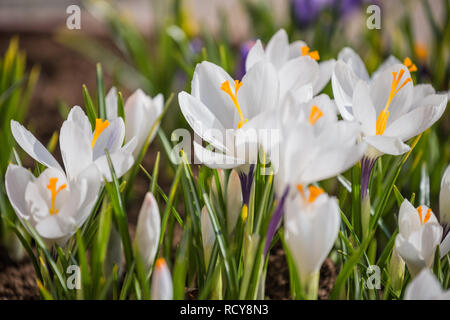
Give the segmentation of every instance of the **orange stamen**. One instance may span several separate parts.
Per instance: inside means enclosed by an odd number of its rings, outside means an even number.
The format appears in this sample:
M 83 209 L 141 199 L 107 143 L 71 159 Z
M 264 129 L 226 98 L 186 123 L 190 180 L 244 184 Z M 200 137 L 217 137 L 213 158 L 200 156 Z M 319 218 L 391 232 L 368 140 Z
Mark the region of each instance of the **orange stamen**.
M 323 116 L 323 112 L 315 105 L 313 105 L 308 120 L 310 124 L 313 125 Z
M 417 71 L 417 66 L 414 64 L 413 64 L 412 60 L 408 57 L 406 57 L 403 62 L 403 64 L 407 67 L 410 72 L 414 72 Z
M 423 224 L 422 209 L 422 208 L 420 205 L 417 209 L 419 216 L 421 225 L 422 224 Z
M 47 186 L 51 193 L 51 207 L 49 211 L 50 215 L 55 215 L 59 212 L 58 211 L 55 207 L 55 203 L 56 197 L 60 191 L 66 188 L 68 186 L 65 184 L 61 185 L 57 190 L 56 186 L 58 179 L 59 178 L 51 178 L 49 179 L 49 183 Z
M 405 85 L 411 81 L 411 78 L 408 78 L 399 86 L 401 80 L 405 71 L 401 69 L 397 76 L 397 72 L 392 72 L 393 79 L 389 96 L 385 107 L 380 113 L 377 119 L 376 124 L 376 134 L 381 135 L 384 133 L 389 115 L 388 109 L 392 101 L 395 96 Z
M 314 60 L 318 61 L 320 58 L 319 52 L 317 50 L 313 51 L 310 52 L 310 48 L 306 45 L 301 47 L 301 52 L 302 56 L 306 56 L 307 55 Z
M 308 199 L 306 199 L 306 195 L 304 191 L 303 185 L 299 184 L 298 183 L 297 188 L 301 195 L 304 200 L 305 200 L 309 203 L 313 203 L 324 191 L 323 189 L 315 186 L 309 186 L 308 189 Z
M 91 144 L 91 148 L 93 148 L 98 138 L 103 131 L 109 126 L 109 122 L 108 120 L 104 120 L 97 118 L 96 121 L 95 126 L 93 139 Z
M 232 92 L 230 84 L 228 80 L 227 80 L 221 84 L 221 90 L 222 90 L 228 94 L 232 100 L 238 112 L 240 119 L 241 119 L 238 124 L 238 130 L 242 127 L 245 122 L 248 122 L 248 119 L 245 119 L 237 99 L 237 93 L 242 84 L 239 80 L 235 80 L 235 89 L 234 93 Z
M 424 223 L 428 222 L 431 216 L 431 210 L 432 209 L 428 208 L 427 213 L 426 212 Z

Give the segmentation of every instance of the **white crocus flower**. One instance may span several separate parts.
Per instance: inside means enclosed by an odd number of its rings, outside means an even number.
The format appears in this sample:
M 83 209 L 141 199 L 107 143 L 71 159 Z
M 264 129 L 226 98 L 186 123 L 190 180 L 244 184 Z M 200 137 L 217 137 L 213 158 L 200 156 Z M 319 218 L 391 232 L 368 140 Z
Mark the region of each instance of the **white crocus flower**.
M 272 64 L 261 62 L 256 64 L 246 73 L 241 82 L 233 79 L 220 67 L 209 62 L 202 62 L 196 66 L 192 82 L 191 94 L 182 91 L 178 97 L 181 110 L 186 120 L 197 135 L 210 144 L 208 148 L 203 147 L 201 143 L 194 140 L 194 149 L 195 155 L 200 162 L 211 168 L 237 168 L 241 169 L 252 163 L 256 163 L 257 153 L 257 142 L 255 138 L 248 135 L 248 131 L 239 129 L 253 126 L 259 115 L 268 110 L 277 107 L 279 94 L 279 85 L 277 73 Z
M 293 188 L 298 184 L 307 185 L 319 181 L 330 178 L 348 169 L 361 159 L 366 149 L 365 143 L 357 143 L 360 130 L 359 124 L 343 121 L 337 121 L 335 122 L 326 122 L 327 125 L 321 130 L 317 130 L 314 125 L 310 125 L 310 123 L 302 123 L 294 122 L 295 126 L 286 126 L 282 132 L 281 138 L 282 140 L 278 146 L 279 160 L 272 158 L 276 174 L 275 179 L 275 186 L 277 194 L 281 195 L 287 187 Z M 270 153 L 273 155 L 273 149 Z
M 411 150 L 404 142 L 426 130 L 440 118 L 444 111 L 447 103 L 447 96 L 435 94 L 429 87 L 422 86 L 422 90 L 415 90 L 407 67 L 401 64 L 394 64 L 383 71 L 369 84 L 363 80 L 358 81 L 354 89 L 352 110 L 354 119 L 361 123 L 363 138 L 370 146 L 367 151 L 367 158 L 374 159 L 385 153 L 393 155 L 399 155 Z
M 101 182 L 99 173 L 95 167 L 91 166 L 78 174 L 75 179 L 68 179 L 62 170 L 51 167 L 44 170 L 37 178 L 29 171 L 23 167 L 11 164 L 7 168 L 5 185 L 8 197 L 19 219 L 28 230 L 27 221 L 37 232 L 48 245 L 55 243 L 63 245 L 88 218 L 97 200 Z M 35 149 L 37 153 L 39 149 Z
M 450 290 L 444 291 L 441 285 L 435 275 L 428 269 L 425 269 L 420 272 L 418 276 L 413 279 L 411 283 L 407 286 L 404 298 L 404 300 L 450 300 Z
M 400 60 L 390 55 L 375 71 L 371 77 L 369 74 L 361 57 L 351 48 L 345 47 L 338 53 L 338 63 L 334 66 L 334 70 L 332 76 L 332 85 L 334 96 L 342 117 L 346 120 L 353 121 L 354 119 L 352 107 L 353 93 L 356 85 L 359 80 L 362 80 L 368 83 L 372 82 L 380 74 L 389 67 L 395 64 L 401 64 Z M 403 61 L 410 71 L 413 72 L 417 70 L 417 68 L 408 57 Z M 420 87 L 420 85 L 415 87 Z
M 285 238 L 295 262 L 298 274 L 301 282 L 301 286 L 306 298 L 311 299 L 317 299 L 317 294 L 320 269 L 322 264 L 332 248 L 337 237 L 340 225 L 340 215 L 338 205 L 336 199 L 328 196 L 323 190 L 317 187 L 313 186 L 306 188 L 299 186 L 299 191 L 293 198 L 287 199 L 285 207 L 285 215 L 284 219 L 285 231 Z
M 257 63 L 261 61 L 268 61 L 272 63 L 278 71 L 280 80 L 280 96 L 283 97 L 285 93 L 291 90 L 297 93 L 302 101 L 308 101 L 300 91 L 302 87 L 311 86 L 311 93 L 317 94 L 326 86 L 330 79 L 335 62 L 335 60 L 331 59 L 323 62 L 317 63 L 320 58 L 318 51 L 311 51 L 307 44 L 302 41 L 296 41 L 290 44 L 288 38 L 286 31 L 281 29 L 275 33 L 267 44 L 266 48 L 264 49 L 260 40 L 258 40 L 249 52 L 246 61 L 246 69 L 247 71 Z
M 399 225 L 399 233 L 396 238 L 395 243 L 395 247 L 398 253 L 404 260 L 412 276 L 416 276 L 422 268 L 430 268 L 433 264 L 436 246 L 439 245 L 442 237 L 442 228 L 439 224 L 434 214 L 431 209 L 425 206 L 419 206 L 416 210 L 408 200 L 404 200 L 400 208 L 398 221 Z
M 360 132 L 359 124 L 345 121 L 328 122 L 322 130 L 317 130 L 311 122 L 300 123 L 294 119 L 292 125 L 286 124 L 282 132 L 280 144 L 271 146 L 270 154 L 275 173 L 275 192 L 279 201 L 268 227 L 264 254 L 267 254 L 270 244 L 283 215 L 284 202 L 292 196 L 298 197 L 295 189 L 305 190 L 308 185 L 315 182 L 330 178 L 348 169 L 361 159 L 367 146 L 363 143 L 357 143 Z M 273 153 L 278 152 L 278 157 Z
M 136 159 L 144 145 L 145 142 L 154 124 L 163 111 L 164 103 L 164 99 L 162 94 L 159 94 L 152 98 L 144 93 L 141 89 L 137 89 L 125 102 L 124 106 L 125 118 L 125 143 L 129 143 L 135 136 L 137 140 L 136 147 L 133 152 L 134 159 Z M 106 97 L 106 109 L 107 119 L 110 121 L 118 118 L 118 104 L 117 91 L 115 87 L 112 87 Z M 157 133 L 158 125 L 153 132 L 149 142 L 151 142 Z
M 411 79 L 410 72 L 418 70 L 409 58 L 405 59 L 403 64 L 397 59 L 391 56 L 384 62 L 374 74 L 370 77 L 361 58 L 351 48 L 345 48 L 340 53 L 333 72 L 332 81 L 333 92 L 336 103 L 343 118 L 350 121 L 359 121 L 362 126 L 364 139 L 370 146 L 366 154 L 370 159 L 374 159 L 383 154 L 399 155 L 409 151 L 410 147 L 403 142 L 426 130 L 440 118 L 445 109 L 448 97 L 444 94 L 436 94 L 432 86 L 421 84 L 414 86 Z
M 150 269 L 154 261 L 158 248 L 161 230 L 161 222 L 159 209 L 155 198 L 152 193 L 148 192 L 145 196 L 139 213 L 134 244 L 136 249 L 139 253 L 148 271 Z
M 151 285 L 151 300 L 173 300 L 173 284 L 171 274 L 169 269 L 164 259 L 165 258 L 158 258 L 155 264 L 155 269 L 153 273 Z
M 136 139 L 132 139 L 126 145 L 122 147 L 125 131 L 123 120 L 119 118 L 111 121 L 99 119 L 96 120 L 94 131 L 86 115 L 79 106 L 74 106 L 70 111 L 67 120 L 64 121 L 60 131 L 60 148 L 66 174 L 69 180 L 73 179 L 92 164 L 94 164 L 108 181 L 112 180 L 105 150 L 106 148 L 109 152 L 117 176 L 120 177 L 131 167 L 134 161 L 132 153 L 136 145 Z M 17 122 L 12 120 L 11 125 L 12 133 L 16 141 L 22 148 L 26 152 L 34 159 L 45 166 L 64 171 L 57 161 L 39 141 L 30 132 Z

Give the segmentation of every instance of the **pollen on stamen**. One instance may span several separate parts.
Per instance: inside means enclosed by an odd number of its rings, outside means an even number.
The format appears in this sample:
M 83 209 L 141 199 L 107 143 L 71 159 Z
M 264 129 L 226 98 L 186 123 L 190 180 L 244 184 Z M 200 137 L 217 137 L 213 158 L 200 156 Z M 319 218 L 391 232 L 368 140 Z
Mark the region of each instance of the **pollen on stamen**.
M 307 55 L 314 60 L 318 61 L 320 58 L 319 52 L 317 50 L 310 52 L 310 48 L 306 45 L 301 47 L 301 52 L 302 56 L 306 56 Z
M 313 125 L 324 115 L 322 111 L 315 105 L 313 105 L 308 120 L 310 124 Z
M 420 220 L 420 223 L 423 224 L 422 209 L 422 208 L 420 205 L 417 209 Z
M 406 57 L 403 62 L 403 64 L 407 67 L 410 72 L 414 72 L 417 71 L 417 67 L 412 61 L 409 57 Z

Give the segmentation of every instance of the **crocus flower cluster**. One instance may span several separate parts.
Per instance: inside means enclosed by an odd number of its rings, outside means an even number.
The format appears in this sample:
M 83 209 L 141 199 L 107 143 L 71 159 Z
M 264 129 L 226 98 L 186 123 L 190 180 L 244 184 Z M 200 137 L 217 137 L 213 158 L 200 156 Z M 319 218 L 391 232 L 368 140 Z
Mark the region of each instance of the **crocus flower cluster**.
M 318 183 L 342 173 L 361 160 L 362 172 L 361 198 L 366 198 L 371 170 L 377 158 L 384 154 L 399 155 L 411 150 L 405 142 L 428 128 L 440 118 L 447 104 L 447 95 L 438 95 L 430 85 L 414 85 L 411 75 L 418 67 L 408 58 L 401 62 L 392 56 L 370 77 L 361 58 L 351 48 L 344 48 L 336 60 L 320 61 L 320 54 L 302 41 L 289 42 L 285 30 L 279 30 L 265 46 L 258 39 L 246 56 L 246 71 L 241 81 L 232 79 L 221 67 L 205 61 L 195 67 L 191 93 L 179 93 L 179 102 L 182 113 L 196 134 L 206 141 L 207 145 L 194 141 L 195 157 L 210 168 L 234 169 L 241 178 L 243 206 L 247 205 L 258 154 L 247 151 L 253 146 L 270 160 L 273 167 L 276 205 L 266 233 L 264 255 L 268 253 L 273 238 L 280 225 L 284 225 L 284 237 L 294 259 L 305 297 L 312 298 L 317 296 L 318 276 L 321 265 L 334 245 L 340 226 L 340 214 L 337 200 L 325 192 Z M 412 275 L 431 265 L 436 247 L 442 241 L 443 228 L 429 208 L 422 206 L 415 208 L 405 200 L 400 210 L 399 223 L 400 231 L 395 244 L 399 259 L 404 259 Z M 203 210 L 202 217 L 204 245 L 209 253 L 215 240 L 207 212 Z M 334 100 L 321 92 L 331 78 Z M 441 252 L 444 256 L 448 250 L 446 240 Z M 268 138 L 267 131 L 278 133 Z M 444 228 L 448 233 L 448 223 L 445 219 Z M 448 179 L 444 178 L 442 183 L 447 185 Z
M 106 153 L 108 151 L 116 175 L 120 178 L 130 169 L 136 156 L 142 147 L 151 128 L 162 111 L 162 95 L 152 99 L 138 89 L 125 103 L 125 122 L 118 114 L 117 90 L 113 87 L 106 97 L 107 119 L 96 119 L 94 128 L 84 112 L 78 105 L 71 108 L 67 118 L 62 124 L 59 135 L 59 144 L 64 167 L 62 167 L 49 151 L 24 127 L 15 121 L 11 121 L 11 131 L 18 145 L 31 157 L 44 166 L 45 170 L 37 177 L 21 166 L 12 164 L 8 167 L 5 184 L 7 193 L 15 212 L 26 228 L 33 227 L 48 244 L 57 243 L 63 246 L 91 214 L 105 180 L 111 182 L 111 174 Z

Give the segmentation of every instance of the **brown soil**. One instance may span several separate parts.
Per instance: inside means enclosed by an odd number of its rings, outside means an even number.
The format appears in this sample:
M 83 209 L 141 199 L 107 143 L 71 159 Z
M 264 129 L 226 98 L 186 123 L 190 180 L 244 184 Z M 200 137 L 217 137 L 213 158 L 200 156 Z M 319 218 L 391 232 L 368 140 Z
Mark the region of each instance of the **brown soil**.
M 271 251 L 269 258 L 266 283 L 266 295 L 268 299 L 281 300 L 291 299 L 289 281 L 289 271 L 285 253 L 279 241 Z M 323 300 L 328 299 L 336 279 L 336 270 L 335 266 L 331 260 L 327 258 L 321 268 L 318 295 L 318 299 Z
M 0 247 L 0 300 L 5 300 L 16 299 L 35 300 L 39 299 L 39 292 L 36 284 L 34 268 L 31 262 L 28 258 L 24 259 L 21 263 L 17 263 L 11 260 L 7 255 L 5 250 Z

